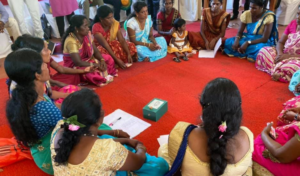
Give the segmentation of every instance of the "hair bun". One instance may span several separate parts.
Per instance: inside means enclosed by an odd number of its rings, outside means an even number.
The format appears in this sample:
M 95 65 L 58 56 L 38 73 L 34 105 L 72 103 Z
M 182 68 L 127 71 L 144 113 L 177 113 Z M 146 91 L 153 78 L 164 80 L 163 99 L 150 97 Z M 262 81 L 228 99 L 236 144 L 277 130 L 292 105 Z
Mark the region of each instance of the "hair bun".
M 14 52 L 15 51 L 19 49 L 22 48 L 24 37 L 23 36 L 19 36 L 11 46 L 11 48 Z

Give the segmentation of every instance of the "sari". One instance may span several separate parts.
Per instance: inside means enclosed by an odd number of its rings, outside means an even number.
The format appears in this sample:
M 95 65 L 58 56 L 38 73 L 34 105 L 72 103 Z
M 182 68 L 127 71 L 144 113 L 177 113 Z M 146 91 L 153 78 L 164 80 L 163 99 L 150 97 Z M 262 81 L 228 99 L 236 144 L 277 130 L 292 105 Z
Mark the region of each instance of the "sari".
M 124 164 L 127 157 L 128 151 L 136 153 L 135 149 L 129 146 L 125 145 L 121 145 L 117 142 L 112 141 L 115 137 L 108 135 L 97 136 L 100 140 L 96 141 L 90 152 L 94 155 L 92 156 L 88 156 L 81 164 L 75 165 L 70 164 L 61 166 L 54 165 L 54 170 L 56 175 L 67 175 L 66 173 L 72 172 L 77 174 L 88 175 L 94 175 L 95 172 L 101 175 L 129 176 L 154 176 L 163 176 L 169 169 L 167 162 L 163 158 L 152 156 L 146 153 L 146 158 L 145 162 L 139 170 L 133 171 L 118 171 L 120 167 Z M 54 144 L 53 142 L 57 133 L 61 126 L 64 122 L 60 121 L 57 125 L 53 131 L 52 136 L 50 141 L 51 143 L 52 156 L 55 156 Z M 112 130 L 108 125 L 102 124 L 99 129 L 104 130 L 102 127 L 104 125 L 109 128 L 105 130 Z M 101 143 L 105 144 L 110 146 L 105 147 L 96 144 Z M 105 165 L 106 170 L 100 170 L 104 168 Z M 116 144 L 118 145 L 116 148 Z M 100 142 L 105 141 L 107 142 Z M 95 158 L 92 157 L 96 156 Z
M 202 25 L 204 25 L 204 30 L 203 32 L 206 38 L 209 42 L 220 35 L 223 22 L 224 23 L 226 23 L 226 27 L 227 27 L 230 21 L 230 13 L 229 15 L 226 11 L 222 11 L 216 16 L 212 16 L 211 14 L 211 10 L 210 8 L 206 8 L 204 9 L 203 10 L 203 14 L 201 18 L 202 22 Z M 206 49 L 205 42 L 200 32 L 189 32 L 188 36 L 190 44 L 193 48 L 197 49 L 201 48 Z M 222 39 L 222 43 L 224 43 L 226 39 L 224 36 Z
M 167 16 L 164 12 L 160 11 L 157 15 L 157 25 L 162 25 L 162 31 L 167 32 L 168 32 L 172 29 L 174 25 L 173 24 L 176 18 L 181 18 L 181 16 L 177 9 L 173 8 L 171 13 Z M 164 37 L 167 43 L 170 43 L 170 41 L 172 37 L 171 35 L 162 35 L 157 33 L 157 34 L 154 35 L 154 37 Z
M 260 134 L 255 140 L 254 143 L 254 150 L 253 155 L 252 157 L 257 166 L 253 167 L 254 171 L 252 172 L 260 174 L 261 175 L 290 176 L 298 176 L 300 172 L 300 156 L 295 160 L 289 163 L 280 163 L 266 148 Z M 276 140 L 279 144 L 284 145 L 292 138 L 297 137 L 298 141 L 300 141 L 300 122 L 293 122 L 293 123 L 283 126 L 277 127 L 275 130 L 278 135 L 278 136 Z
M 64 66 L 71 68 L 81 69 L 85 69 L 86 67 L 75 66 L 70 54 L 73 53 L 78 53 L 82 61 L 90 63 L 99 63 L 99 61 L 98 60 L 94 58 L 93 53 L 94 55 L 93 44 L 93 38 L 90 32 L 87 36 L 86 35 L 83 39 L 83 43 L 81 45 L 80 43 L 76 38 L 76 37 L 73 33 L 69 33 L 71 34 L 66 38 L 63 53 Z M 118 74 L 114 66 L 114 60 L 110 57 L 112 56 L 108 55 L 102 54 L 103 58 L 105 61 L 107 66 L 107 70 L 105 71 L 96 70 L 96 71 L 90 73 L 86 73 L 81 75 L 81 82 L 86 82 L 91 83 L 97 86 L 103 86 L 107 84 L 112 81 L 111 77 L 108 75 L 110 75 L 114 76 Z
M 167 45 L 166 40 L 162 37 L 160 37 L 155 38 L 155 39 L 158 45 L 160 45 L 161 49 L 159 50 L 151 51 L 148 47 L 140 45 L 135 46 L 137 47 L 138 60 L 139 62 L 143 61 L 145 58 L 149 58 L 149 62 L 153 62 L 165 57 L 167 54 Z M 141 30 L 137 21 L 134 17 L 129 20 L 125 22 L 124 26 L 126 26 L 125 30 L 127 34 L 127 38 L 129 38 L 127 29 L 128 27 L 134 30 L 136 33 L 135 32 L 136 37 L 136 41 L 147 43 L 152 43 L 149 39 L 150 30 L 151 30 L 153 23 L 151 20 L 151 16 L 149 14 L 146 20 L 145 25 L 143 30 Z
M 120 25 L 118 21 L 114 20 L 114 22 L 108 31 L 105 31 L 101 25 L 100 22 L 93 25 L 92 32 L 94 36 L 96 33 L 100 33 L 105 39 L 108 44 L 116 56 L 117 58 L 121 59 L 124 63 L 128 63 L 128 56 L 126 52 L 122 47 L 121 43 L 117 40 L 117 33 L 120 29 Z M 135 45 L 132 42 L 126 41 L 129 50 L 132 57 L 136 55 L 137 54 L 137 50 Z M 104 54 L 109 54 L 107 50 L 101 45 L 99 43 L 96 38 L 95 40 L 94 38 L 94 42 L 99 51 Z
M 271 33 L 269 38 L 267 42 L 265 43 L 252 44 L 248 46 L 244 54 L 238 52 L 237 49 L 235 52 L 232 48 L 232 44 L 233 45 L 235 41 L 235 37 L 227 39 L 225 42 L 225 47 L 224 51 L 228 56 L 233 57 L 246 58 L 251 62 L 255 62 L 256 59 L 259 51 L 261 48 L 269 46 L 275 46 L 278 39 L 277 21 L 274 12 L 268 10 L 262 15 L 261 19 L 256 22 L 252 22 L 251 14 L 250 10 L 248 10 L 243 13 L 240 18 L 242 23 L 246 23 L 247 32 L 242 35 L 239 42 L 239 46 L 240 46 L 245 42 L 255 40 L 263 37 L 262 36 L 264 31 L 265 25 L 272 23 L 273 23 L 273 25 Z
M 293 75 L 296 71 L 300 69 L 300 31 L 288 35 L 288 39 L 285 44 L 283 52 L 284 54 L 297 55 L 299 56 L 297 57 L 291 57 L 282 61 L 281 61 L 276 64 L 274 63 L 277 55 L 277 52 L 275 47 L 265 47 L 260 50 L 257 56 L 257 60 L 255 65 L 257 69 L 266 72 L 271 75 L 276 75 L 278 76 L 278 80 L 285 83 L 290 82 L 291 79 Z M 295 84 L 294 80 L 292 84 Z

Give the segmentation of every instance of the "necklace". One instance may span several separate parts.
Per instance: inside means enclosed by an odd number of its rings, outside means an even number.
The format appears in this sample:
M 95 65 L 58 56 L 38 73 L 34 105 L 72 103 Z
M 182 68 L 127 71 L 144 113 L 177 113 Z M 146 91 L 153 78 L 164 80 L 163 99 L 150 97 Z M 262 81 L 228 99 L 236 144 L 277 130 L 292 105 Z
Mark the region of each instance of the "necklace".
M 180 35 L 179 31 L 176 31 L 178 35 L 178 37 L 182 39 L 183 38 L 185 37 L 185 31 L 183 31 Z
M 95 134 L 83 134 L 83 136 L 87 136 L 96 137 L 98 136 Z
M 42 100 L 43 101 L 45 101 L 45 98 L 44 97 L 39 95 L 38 98 Z
M 145 24 L 143 27 L 137 18 L 135 16 L 137 23 L 138 21 L 139 28 L 142 30 L 144 30 Z

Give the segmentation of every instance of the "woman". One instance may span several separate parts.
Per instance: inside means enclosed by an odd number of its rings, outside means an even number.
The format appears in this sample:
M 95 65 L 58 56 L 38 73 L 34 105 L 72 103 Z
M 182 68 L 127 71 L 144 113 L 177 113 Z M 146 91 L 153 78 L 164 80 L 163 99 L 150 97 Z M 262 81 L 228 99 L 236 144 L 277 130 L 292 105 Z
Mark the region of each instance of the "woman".
M 161 5 L 162 7 L 160 11 L 158 12 L 157 17 L 157 32 L 159 33 L 153 36 L 158 37 L 163 36 L 168 44 L 169 43 L 172 37 L 173 32 L 175 31 L 173 23 L 174 23 L 175 19 L 180 18 L 181 18 L 181 16 L 179 12 L 174 7 L 173 9 L 174 1 L 175 0 L 162 0 L 162 4 Z
M 300 8 L 297 14 L 297 20 L 293 20 L 288 26 L 284 32 L 276 47 L 265 47 L 260 50 L 258 56 L 257 54 L 256 69 L 266 72 L 271 75 L 273 80 L 277 81 L 286 82 L 290 82 L 292 76 L 300 67 L 300 40 L 299 42 L 300 36 Z M 295 82 L 291 83 L 295 85 Z M 300 80 L 296 80 L 297 82 Z
M 253 168 L 253 172 L 258 175 L 263 175 L 270 176 L 274 175 L 279 176 L 283 176 L 287 175 L 291 176 L 295 176 L 299 175 L 300 169 L 300 153 L 299 149 L 300 145 L 300 127 L 300 117 L 299 119 L 300 107 L 290 109 L 289 105 L 295 104 L 295 102 L 299 102 L 299 96 L 296 101 L 292 100 L 288 101 L 283 111 L 279 117 L 278 127 L 273 131 L 272 128 L 273 122 L 267 124 L 267 127 L 262 131 L 261 135 L 256 138 L 254 143 L 253 162 L 254 160 Z
M 16 87 L 12 92 L 12 96 L 9 100 L 6 107 L 6 115 L 11 129 L 17 140 L 21 142 L 24 146 L 29 146 L 34 159 L 38 167 L 48 174 L 53 174 L 53 172 L 49 154 L 50 154 L 50 135 L 57 122 L 62 119 L 60 111 L 53 103 L 50 99 L 44 92 L 44 83 L 50 79 L 49 72 L 46 62 L 44 63 L 40 54 L 30 49 L 20 49 L 13 52 L 7 56 L 4 64 L 5 70 L 9 78 L 17 83 Z M 47 161 L 47 155 L 49 159 Z
M 250 0 L 250 4 L 251 10 L 248 10 L 243 13 L 240 18 L 241 22 L 240 27 L 238 33 L 236 37 L 230 38 L 225 41 L 225 47 L 224 51 L 228 56 L 232 57 L 247 58 L 251 62 L 255 62 L 258 53 L 260 49 L 266 46 L 274 46 L 278 40 L 277 22 L 275 15 L 272 11 L 266 9 L 267 0 Z M 243 33 L 246 27 L 247 29 L 247 33 Z
M 147 4 L 143 2 L 137 2 L 133 5 L 135 12 L 130 15 L 128 19 L 129 20 L 125 22 L 124 26 L 126 26 L 127 38 L 136 45 L 138 56 L 138 60 L 139 62 L 144 61 L 149 62 L 147 61 L 153 62 L 158 60 L 166 56 L 167 54 L 167 44 L 164 38 L 160 37 L 154 38 L 153 33 L 153 28 L 152 26 L 153 22 L 151 21 L 151 17 L 148 13 Z
M 65 34 L 62 40 L 62 46 L 64 46 L 63 52 L 64 66 L 72 68 L 81 69 L 85 69 L 88 67 L 93 67 L 98 68 L 94 72 L 86 73 L 81 77 L 82 81 L 86 82 L 91 83 L 97 86 L 104 86 L 109 83 L 113 81 L 113 76 L 117 76 L 117 71 L 114 67 L 114 60 L 108 55 L 101 55 L 93 42 L 93 38 L 89 31 L 89 24 L 88 20 L 85 16 L 81 15 L 74 15 L 70 21 L 70 25 Z
M 241 97 L 237 86 L 230 80 L 223 78 L 217 78 L 207 84 L 201 95 L 200 102 L 203 110 L 202 113 L 202 125 L 197 126 L 184 122 L 179 122 L 172 130 L 169 137 L 169 142 L 167 145 L 163 145 L 159 150 L 159 155 L 165 158 L 172 166 L 169 175 L 181 170 L 181 174 L 187 176 L 197 175 L 206 176 L 217 176 L 221 175 L 228 176 L 248 174 L 252 176 L 252 159 L 251 157 L 253 149 L 253 134 L 248 128 L 240 126 L 242 118 Z
M 65 1 L 57 0 L 49 0 L 51 6 L 53 17 L 56 17 L 56 21 L 59 32 L 61 37 L 64 35 L 65 29 L 65 19 L 64 21 L 65 15 L 69 24 L 70 22 L 70 18 L 74 15 L 74 11 L 78 9 L 78 4 L 77 0 L 63 0 Z
M 120 30 L 120 23 L 113 18 L 113 10 L 108 6 L 104 5 L 99 7 L 97 11 L 97 14 L 94 19 L 94 24 L 92 30 L 92 32 L 95 38 L 94 43 L 101 53 L 111 55 L 115 62 L 119 67 L 123 69 L 130 65 L 137 60 L 137 52 L 136 48 L 134 44 L 125 40 Z
M 102 105 L 97 94 L 88 89 L 83 89 L 65 98 L 62 107 L 62 115 L 67 118 L 59 122 L 58 123 L 52 134 L 51 144 L 51 148 L 54 170 L 54 175 L 119 175 L 126 176 L 131 174 L 126 171 L 135 171 L 131 175 L 147 176 L 153 175 L 162 176 L 168 169 L 168 165 L 165 160 L 151 156 L 146 153 L 146 147 L 141 143 L 139 141 L 127 138 L 115 138 L 111 136 L 99 134 L 98 127 L 102 124 L 104 116 L 104 112 L 102 109 Z M 131 147 L 122 146 L 125 144 Z
M 230 20 L 230 15 L 226 11 L 221 9 L 222 1 L 223 0 L 210 0 L 211 8 L 207 8 L 203 10 L 203 14 L 201 17 L 201 23 L 200 32 L 189 32 L 189 41 L 192 47 L 199 50 L 200 49 L 213 50 L 217 41 L 221 38 L 222 38 L 222 43 L 224 43 L 226 39 L 225 36 L 225 32 Z

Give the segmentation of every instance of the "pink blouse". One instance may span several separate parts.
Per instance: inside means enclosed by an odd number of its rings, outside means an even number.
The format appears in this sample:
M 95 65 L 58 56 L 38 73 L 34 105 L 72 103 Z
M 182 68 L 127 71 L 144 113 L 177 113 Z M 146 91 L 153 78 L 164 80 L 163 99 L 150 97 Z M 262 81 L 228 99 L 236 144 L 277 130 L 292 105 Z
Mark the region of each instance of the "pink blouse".
M 291 21 L 291 22 L 286 28 L 284 32 L 284 34 L 288 35 L 292 33 L 296 33 L 297 27 L 298 25 L 296 20 L 295 20 Z

